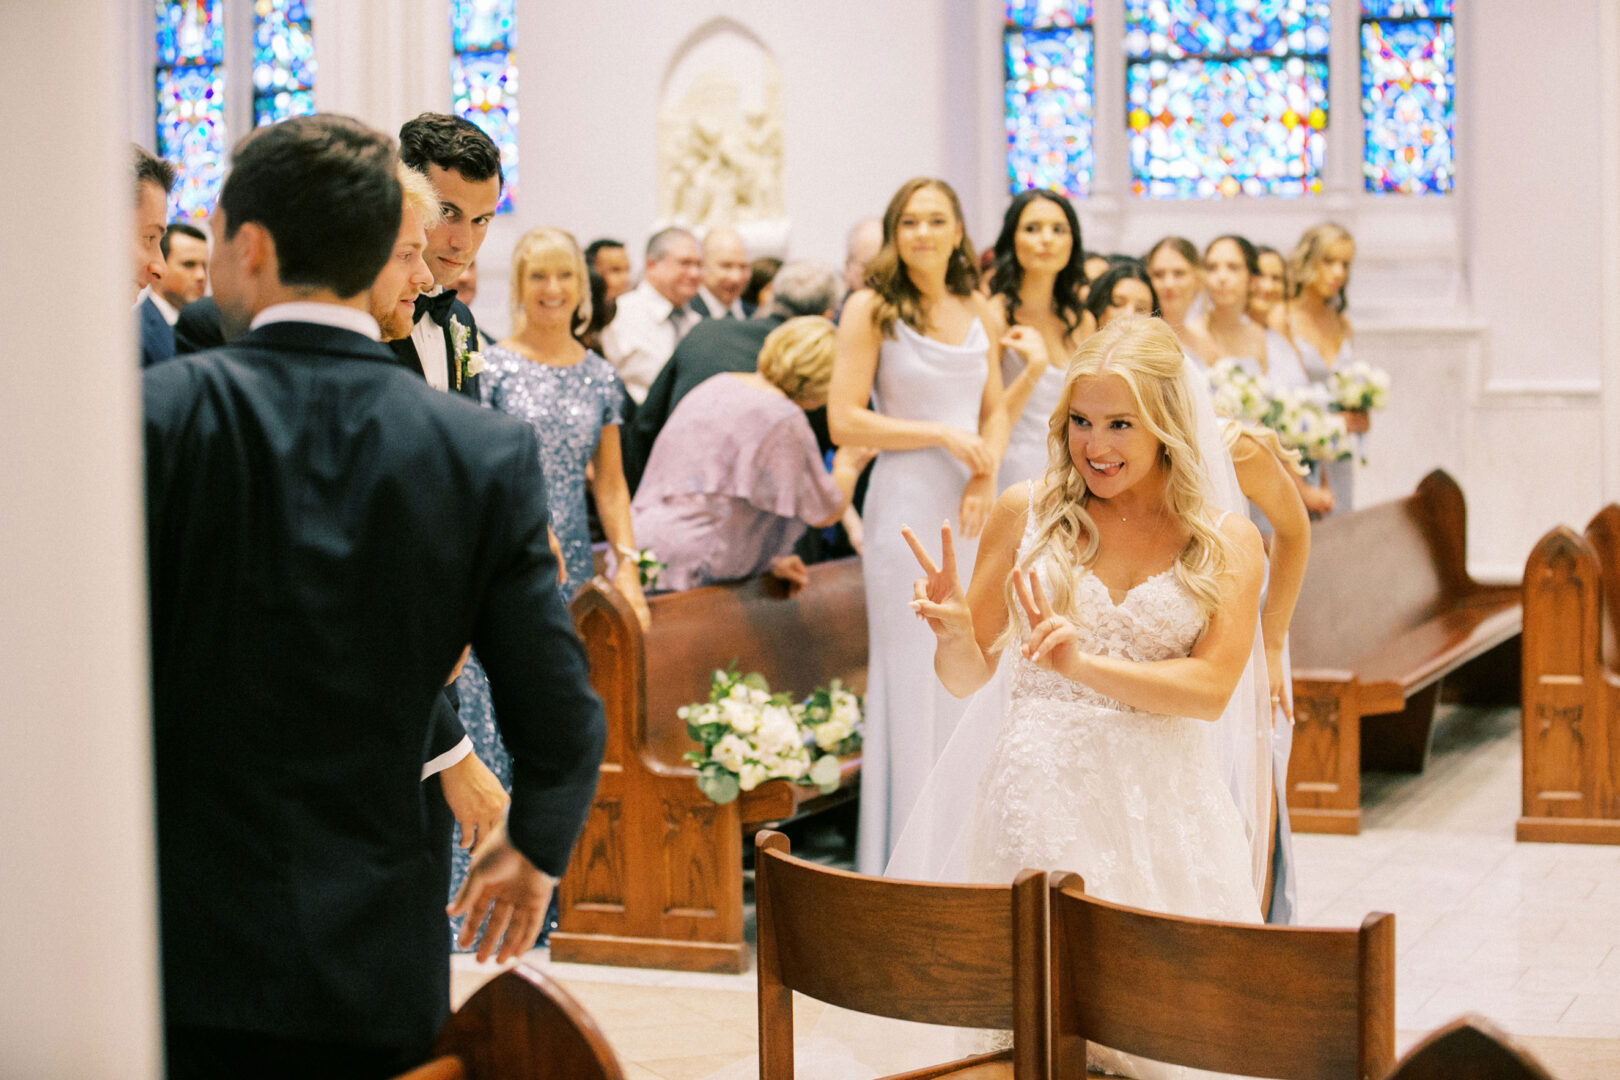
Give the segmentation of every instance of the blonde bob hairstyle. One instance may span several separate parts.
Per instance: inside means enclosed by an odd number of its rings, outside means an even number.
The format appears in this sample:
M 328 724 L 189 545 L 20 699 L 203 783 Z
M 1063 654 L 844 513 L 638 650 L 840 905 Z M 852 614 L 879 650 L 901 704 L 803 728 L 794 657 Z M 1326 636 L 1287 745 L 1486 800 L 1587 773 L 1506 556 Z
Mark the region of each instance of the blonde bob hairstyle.
M 401 163 L 397 170 L 397 177 L 402 190 L 403 211 L 414 211 L 424 231 L 430 232 L 442 223 L 444 216 L 442 205 L 428 178 L 421 172 Z
M 1027 572 L 1048 558 L 1051 567 L 1049 600 L 1056 611 L 1074 616 L 1074 583 L 1095 564 L 1100 548 L 1095 522 L 1088 510 L 1093 496 L 1071 458 L 1068 441 L 1070 403 L 1080 381 L 1113 375 L 1122 379 L 1130 390 L 1140 422 L 1161 444 L 1161 465 L 1166 471 L 1164 506 L 1191 534 L 1172 569 L 1207 619 L 1220 607 L 1219 578 L 1236 562 L 1236 549 L 1220 530 L 1220 511 L 1206 499 L 1204 464 L 1197 446 L 1196 421 L 1184 375 L 1185 367 L 1181 343 L 1163 320 L 1145 315 L 1116 318 L 1084 341 L 1069 364 L 1059 405 L 1049 422 L 1049 465 L 1030 502 L 1034 539 L 1017 564 L 1018 572 Z M 1015 639 L 1020 610 L 1010 577 L 1005 590 L 1010 623 L 997 644 L 998 651 Z
M 1285 262 L 1285 297 L 1290 300 L 1297 298 L 1314 280 L 1329 246 L 1341 242 L 1348 242 L 1354 247 L 1353 237 L 1345 228 L 1335 223 L 1327 222 L 1308 229 L 1302 236 Z M 1340 314 L 1347 309 L 1348 272 L 1345 284 L 1331 303 Z
M 835 326 L 823 316 L 800 316 L 787 321 L 767 335 L 758 358 L 758 373 L 803 408 L 813 408 L 825 403 L 835 356 Z
M 514 336 L 524 332 L 526 321 L 523 305 L 523 284 L 532 262 L 554 252 L 562 252 L 571 263 L 580 302 L 573 313 L 571 330 L 576 338 L 589 326 L 592 312 L 590 279 L 582 251 L 571 233 L 555 227 L 532 227 L 520 237 L 513 251 L 509 306 Z

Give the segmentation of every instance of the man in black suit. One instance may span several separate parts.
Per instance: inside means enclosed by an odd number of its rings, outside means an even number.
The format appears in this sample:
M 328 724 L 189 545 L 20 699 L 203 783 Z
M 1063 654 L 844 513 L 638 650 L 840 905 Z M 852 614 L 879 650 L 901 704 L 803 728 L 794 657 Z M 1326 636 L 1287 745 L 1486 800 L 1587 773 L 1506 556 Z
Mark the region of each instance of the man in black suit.
M 134 299 L 141 350 L 141 366 L 145 368 L 172 357 L 175 351 L 174 334 L 167 320 L 145 292 L 161 278 L 164 264 L 161 242 L 166 228 L 167 198 L 175 180 L 174 166 L 133 145 L 134 171 Z
M 456 297 L 455 283 L 476 258 L 497 208 L 504 180 L 498 148 L 486 133 L 472 122 L 450 114 L 425 113 L 401 126 L 400 156 L 405 165 L 426 175 L 439 197 L 443 213 L 441 221 L 429 231 L 426 260 L 436 284 L 417 301 L 415 324 L 408 338 L 390 344 L 401 363 L 423 375 L 432 386 L 479 400 L 479 334 L 470 309 Z
M 218 347 L 226 343 L 217 305 L 212 296 L 205 296 L 181 309 L 173 328 L 176 355 L 185 355 Z
M 678 343 L 668 363 L 663 367 L 624 435 L 624 467 L 632 492 L 638 486 L 656 438 L 682 398 L 704 380 L 723 372 L 751 372 L 756 370 L 760 350 L 769 333 L 791 317 L 807 315 L 829 316 L 839 301 L 838 277 L 829 269 L 808 261 L 785 265 L 776 277 L 773 300 L 759 316 L 751 319 L 705 318 Z M 832 447 L 826 431 L 824 408 L 807 414 L 825 450 Z
M 530 426 L 431 389 L 397 364 L 367 311 L 369 286 L 389 256 L 402 218 L 393 141 L 347 118 L 312 115 L 260 129 L 239 144 L 213 220 L 215 297 L 232 346 L 163 363 L 145 373 L 147 494 L 155 762 L 165 1018 L 170 1076 L 390 1076 L 420 1061 L 449 1010 L 444 863 L 434 853 L 422 774 L 437 695 L 468 641 L 482 656 L 514 767 L 508 824 L 483 844 L 454 910 L 469 915 L 463 939 L 505 959 L 527 950 L 590 806 L 604 741 L 604 719 L 558 588 L 535 437 Z

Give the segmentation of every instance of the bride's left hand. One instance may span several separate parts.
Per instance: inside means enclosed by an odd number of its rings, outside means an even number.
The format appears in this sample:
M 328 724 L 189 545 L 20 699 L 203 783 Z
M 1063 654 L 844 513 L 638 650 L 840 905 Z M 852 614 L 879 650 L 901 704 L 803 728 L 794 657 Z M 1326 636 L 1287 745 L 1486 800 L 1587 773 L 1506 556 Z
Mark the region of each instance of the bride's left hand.
M 1054 612 L 1045 597 L 1043 588 L 1036 573 L 1032 571 L 1025 575 L 1015 571 L 1013 576 L 1015 591 L 1031 628 L 1023 647 L 1023 656 L 1038 666 L 1073 679 L 1080 653 L 1077 628 L 1067 617 Z

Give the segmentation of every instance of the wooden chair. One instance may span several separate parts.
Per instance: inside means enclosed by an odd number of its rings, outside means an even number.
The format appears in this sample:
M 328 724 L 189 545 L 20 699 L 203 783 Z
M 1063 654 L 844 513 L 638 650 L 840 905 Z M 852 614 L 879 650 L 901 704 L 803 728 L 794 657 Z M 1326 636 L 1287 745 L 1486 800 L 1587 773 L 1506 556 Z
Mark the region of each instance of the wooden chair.
M 1409 1050 L 1396 1067 L 1388 1080 L 1553 1080 L 1551 1074 L 1528 1053 L 1514 1046 L 1508 1036 L 1478 1015 L 1466 1015 L 1435 1031 Z
M 1055 876 L 1050 886 L 1051 1044 L 1054 1077 L 1084 1076 L 1085 1041 L 1167 1063 L 1258 1077 L 1285 1077 L 1291 1080 L 1381 1080 L 1394 1063 L 1395 926 L 1392 914 L 1371 913 L 1357 931 L 1227 923 L 1155 914 L 1088 897 L 1077 874 Z
M 860 559 L 852 558 L 810 566 L 810 585 L 789 599 L 780 582 L 767 577 L 650 597 L 651 628 L 644 633 L 628 603 L 609 582 L 598 577 L 583 587 L 572 603 L 576 630 L 586 650 L 592 684 L 603 699 L 609 736 L 593 807 L 558 890 L 559 926 L 550 937 L 551 958 L 559 961 L 736 973 L 746 971 L 750 952 L 744 939 L 743 844 L 758 828 L 851 802 L 858 794 L 859 755 L 844 760 L 839 790 L 822 796 L 816 788 L 771 780 L 725 805 L 716 805 L 696 787 L 696 772 L 682 755 L 697 748 L 676 712 L 682 705 L 707 699 L 711 672 L 736 658 L 742 671 L 760 671 L 774 690 L 802 696 L 836 678 L 855 691 L 864 689 L 867 660 L 866 620 Z
M 1524 631 L 1522 682 L 1522 813 L 1515 830 L 1519 841 L 1566 842 L 1620 844 L 1620 506 L 1609 504 L 1593 518 L 1583 536 L 1562 525 L 1542 537 L 1528 558 L 1523 585 Z
M 1517 585 L 1484 585 L 1470 578 L 1466 564 L 1466 509 L 1462 489 L 1442 470 L 1427 475 L 1411 496 L 1333 516 L 1312 526 L 1311 556 L 1290 630 L 1296 723 L 1287 779 L 1287 800 L 1294 831 L 1356 834 L 1360 827 L 1360 769 L 1420 772 L 1427 762 L 1434 715 L 1443 688 L 1471 699 L 1511 704 L 1517 700 L 1518 649 L 1522 618 Z
M 624 1080 L 621 1067 L 597 1023 L 555 982 L 536 969 L 520 964 L 487 982 L 451 1016 L 434 1044 L 435 1059 L 396 1080 Z
M 846 1010 L 916 1022 L 1013 1031 L 1013 1049 L 962 1059 L 904 1075 L 910 1080 L 938 1077 L 994 1062 L 1011 1061 L 1016 1080 L 1037 1080 L 1046 1076 L 1044 874 L 1025 870 L 1010 887 L 921 883 L 877 878 L 826 868 L 791 856 L 787 837 L 767 829 L 756 840 L 755 889 L 758 938 L 760 1080 L 791 1080 L 794 1074 L 792 997 L 794 990 Z

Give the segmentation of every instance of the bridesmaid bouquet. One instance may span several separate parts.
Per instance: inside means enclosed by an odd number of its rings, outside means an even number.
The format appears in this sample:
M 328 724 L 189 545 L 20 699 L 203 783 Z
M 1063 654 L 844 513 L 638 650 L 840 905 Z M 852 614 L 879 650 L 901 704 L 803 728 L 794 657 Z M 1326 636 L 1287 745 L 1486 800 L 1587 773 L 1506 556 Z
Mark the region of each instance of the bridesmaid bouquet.
M 803 721 L 812 731 L 815 744 L 820 750 L 833 755 L 846 755 L 858 752 L 862 744 L 863 708 L 861 696 L 843 688 L 840 680 L 834 679 L 828 687 L 816 689 L 799 708 Z
M 1385 407 L 1391 382 L 1388 373 L 1363 361 L 1355 361 L 1343 369 L 1336 369 L 1329 374 L 1327 384 L 1331 408 L 1337 411 L 1356 412 L 1367 412 Z
M 644 590 L 650 590 L 655 588 L 663 571 L 667 569 L 667 563 L 658 560 L 653 549 L 649 548 L 643 548 L 635 551 L 635 560 L 638 570 L 639 581 Z
M 841 734 L 843 721 L 848 721 L 848 705 L 834 696 L 849 693 L 836 686 L 815 692 L 808 703 L 795 704 L 784 694 L 772 694 L 765 679 L 757 673 L 738 674 L 734 663 L 729 669 L 712 673 L 708 702 L 680 707 L 677 715 L 686 722 L 688 734 L 703 750 L 687 752 L 684 758 L 698 768 L 697 786 L 713 801 L 724 805 L 769 780 L 782 779 L 818 788 L 825 794 L 838 789 L 841 765 L 836 754 L 821 747 L 814 727 L 834 724 L 827 737 Z M 805 715 L 820 694 L 827 713 L 812 726 Z M 856 732 L 854 726 L 835 743 L 839 745 Z
M 1329 410 L 1309 389 L 1286 387 L 1277 391 L 1262 422 L 1276 432 L 1283 445 L 1298 452 L 1305 464 L 1317 464 L 1351 457 L 1354 453 L 1344 418 L 1340 413 Z
M 1219 414 L 1250 424 L 1262 424 L 1273 403 L 1273 392 L 1269 380 L 1246 371 L 1236 360 L 1226 359 L 1218 362 L 1210 368 L 1208 374 L 1215 411 Z

